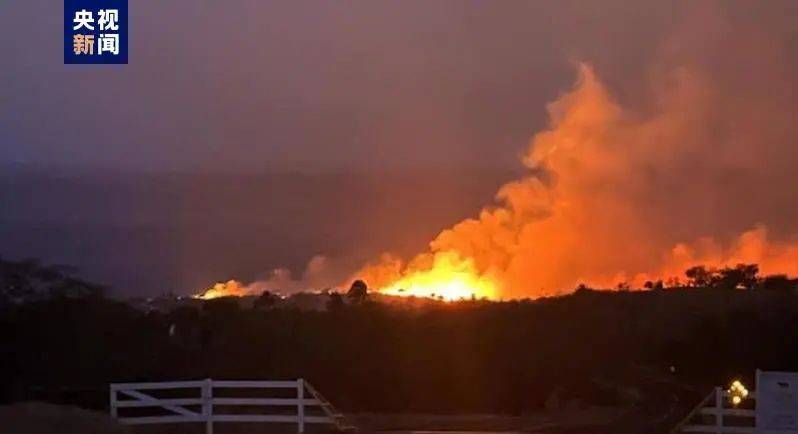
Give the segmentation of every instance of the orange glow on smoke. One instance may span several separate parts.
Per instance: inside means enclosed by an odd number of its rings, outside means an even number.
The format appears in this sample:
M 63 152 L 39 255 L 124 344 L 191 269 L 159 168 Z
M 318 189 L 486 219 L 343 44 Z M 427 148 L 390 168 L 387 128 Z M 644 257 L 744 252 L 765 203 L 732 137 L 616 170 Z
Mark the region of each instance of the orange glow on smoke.
M 436 294 L 448 300 L 470 297 L 504 298 L 537 297 L 567 293 L 581 283 L 597 288 L 613 288 L 621 282 L 640 289 L 645 281 L 679 276 L 684 282 L 684 271 L 695 264 L 718 268 L 743 263 L 757 263 L 763 273 L 798 274 L 798 245 L 790 241 L 769 240 L 767 227 L 753 223 L 731 241 L 704 237 L 684 241 L 672 238 L 672 225 L 664 218 L 673 215 L 681 198 L 694 199 L 704 193 L 703 203 L 710 203 L 720 189 L 716 180 L 700 178 L 702 174 L 693 172 L 691 182 L 682 182 L 678 175 L 685 167 L 692 168 L 691 155 L 719 142 L 708 140 L 705 119 L 712 117 L 711 82 L 681 69 L 674 74 L 673 89 L 664 90 L 653 114 L 645 116 L 627 110 L 616 102 L 588 65 L 581 64 L 576 85 L 548 106 L 550 126 L 534 135 L 522 160 L 531 171 L 526 176 L 503 185 L 496 194 L 496 205 L 484 208 L 477 216 L 462 221 L 445 230 L 429 243 L 429 249 L 405 263 L 388 254 L 351 276 L 366 281 L 370 287 L 389 294 L 430 296 Z M 674 204 L 669 208 L 655 208 L 654 198 Z M 700 180 L 706 188 L 697 193 L 695 185 Z M 726 168 L 718 162 L 719 174 Z M 701 207 L 693 212 L 701 217 Z
M 581 284 L 600 289 L 620 287 L 642 288 L 646 281 L 662 280 L 667 287 L 685 282 L 684 270 L 697 265 L 713 268 L 733 267 L 740 263 L 757 264 L 761 273 L 798 276 L 798 243 L 785 227 L 774 226 L 770 232 L 765 223 L 786 206 L 792 195 L 784 195 L 794 180 L 793 176 L 775 178 L 773 169 L 792 152 L 794 141 L 784 140 L 779 131 L 793 131 L 792 120 L 775 114 L 795 112 L 781 109 L 770 93 L 748 94 L 747 104 L 740 104 L 737 95 L 727 96 L 711 76 L 680 63 L 657 66 L 651 76 L 651 101 L 640 107 L 624 107 L 614 98 L 589 65 L 581 64 L 575 86 L 548 105 L 549 125 L 531 137 L 522 161 L 528 173 L 498 188 L 495 203 L 441 231 L 422 252 L 405 261 L 388 254 L 354 272 L 331 269 L 324 257 L 313 258 L 301 279 L 294 280 L 286 270 L 276 269 L 271 279 L 244 286 L 234 281 L 218 284 L 197 297 L 202 298 L 258 293 L 264 290 L 287 289 L 291 292 L 337 287 L 344 292 L 355 279 L 362 279 L 373 290 L 392 295 L 432 297 L 454 300 L 472 298 L 534 298 L 569 293 Z M 772 190 L 785 204 L 756 200 Z

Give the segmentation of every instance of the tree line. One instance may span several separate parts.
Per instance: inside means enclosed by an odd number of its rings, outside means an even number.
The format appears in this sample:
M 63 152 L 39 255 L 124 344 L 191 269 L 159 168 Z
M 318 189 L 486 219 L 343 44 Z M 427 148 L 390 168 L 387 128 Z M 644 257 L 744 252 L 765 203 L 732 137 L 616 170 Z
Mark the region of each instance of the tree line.
M 175 380 L 204 378 L 235 379 L 277 379 L 306 378 L 345 411 L 404 412 L 490 412 L 518 414 L 551 406 L 555 401 L 572 405 L 637 405 L 658 398 L 666 388 L 694 391 L 697 398 L 706 388 L 734 377 L 750 378 L 756 368 L 798 370 L 798 297 L 795 280 L 782 276 L 760 276 L 755 264 L 718 269 L 696 267 L 686 271 L 684 285 L 672 288 L 652 282 L 651 291 L 599 291 L 584 287 L 569 295 L 534 300 L 434 302 L 411 308 L 404 304 L 386 304 L 374 300 L 363 281 L 344 294 L 319 294 L 328 308 L 320 311 L 281 306 L 274 294 L 264 294 L 249 308 L 233 297 L 197 302 L 163 312 L 137 310 L 131 304 L 103 296 L 103 287 L 74 277 L 69 271 L 28 261 L 1 261 L 0 272 L 0 362 L 0 399 L 5 402 L 35 399 L 101 408 L 107 405 L 107 386 L 110 382 Z

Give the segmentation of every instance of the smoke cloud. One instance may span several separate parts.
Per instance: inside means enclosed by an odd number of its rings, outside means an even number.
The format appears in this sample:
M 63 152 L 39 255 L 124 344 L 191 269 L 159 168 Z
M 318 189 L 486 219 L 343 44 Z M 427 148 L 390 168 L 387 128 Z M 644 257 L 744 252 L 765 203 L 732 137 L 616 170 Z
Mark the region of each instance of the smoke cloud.
M 613 287 L 621 281 L 637 286 L 650 279 L 669 279 L 693 265 L 724 266 L 745 262 L 759 264 L 762 272 L 798 275 L 798 247 L 794 235 L 798 206 L 797 180 L 798 148 L 795 89 L 796 65 L 790 63 L 798 36 L 786 21 L 772 20 L 764 27 L 760 21 L 728 16 L 718 3 L 705 2 L 692 7 L 670 37 L 652 52 L 651 61 L 640 81 L 613 84 L 625 98 L 622 102 L 589 63 L 577 63 L 577 83 L 548 106 L 549 125 L 532 137 L 521 159 L 528 175 L 505 184 L 496 194 L 496 203 L 440 232 L 429 244 L 429 249 L 406 261 L 388 253 L 341 281 L 345 285 L 357 277 L 376 289 L 396 288 L 406 282 L 445 283 L 447 277 L 456 276 L 460 285 L 485 289 L 481 294 L 499 298 L 534 297 L 568 292 L 581 283 L 599 287 Z M 330 285 L 329 274 L 310 271 L 298 282 L 280 273 L 251 287 L 316 288 Z
M 368 266 L 356 274 L 380 289 L 399 279 L 429 275 L 443 259 L 495 283 L 498 297 L 534 297 L 570 291 L 579 283 L 610 288 L 623 281 L 639 286 L 647 279 L 676 277 L 691 265 L 725 266 L 743 262 L 759 264 L 763 272 L 798 274 L 798 244 L 793 244 L 796 175 L 791 168 L 798 164 L 794 88 L 790 65 L 783 64 L 785 43 L 763 29 L 732 27 L 715 8 L 708 7 L 690 14 L 676 36 L 664 42 L 649 71 L 645 95 L 626 108 L 613 96 L 588 63 L 579 64 L 576 85 L 548 106 L 549 127 L 533 136 L 522 159 L 530 175 L 503 185 L 496 195 L 498 205 L 483 209 L 478 216 L 443 230 L 429 245 L 429 251 L 416 256 L 405 266 L 393 257 Z
M 302 275 L 297 278 L 292 275 L 289 269 L 280 268 L 272 270 L 267 278 L 255 281 L 248 284 L 233 279 L 215 284 L 198 295 L 201 298 L 213 298 L 225 296 L 241 296 L 258 295 L 264 292 L 269 292 L 281 295 L 288 295 L 299 292 L 329 289 L 330 282 L 337 282 L 341 280 L 340 267 L 331 266 L 329 259 L 320 255 L 312 258 L 308 263 Z

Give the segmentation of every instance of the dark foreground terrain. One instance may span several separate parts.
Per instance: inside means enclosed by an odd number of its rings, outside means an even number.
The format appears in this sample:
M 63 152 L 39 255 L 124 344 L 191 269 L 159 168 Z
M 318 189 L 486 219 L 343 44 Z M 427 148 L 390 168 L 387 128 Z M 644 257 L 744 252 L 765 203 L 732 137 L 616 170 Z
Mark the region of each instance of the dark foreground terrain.
M 605 407 L 554 411 L 541 411 L 521 416 L 485 415 L 373 414 L 355 414 L 348 416 L 360 433 L 405 434 L 425 434 L 467 432 L 483 434 L 538 433 L 591 433 L 618 432 L 615 423 L 631 409 Z M 66 405 L 59 405 L 36 402 L 28 402 L 0 407 L 0 434 L 46 434 L 50 433 L 69 434 L 205 434 L 205 423 L 158 424 L 154 425 L 127 426 L 119 423 L 104 413 Z M 221 434 L 296 433 L 296 424 L 235 423 L 215 423 L 213 432 Z M 329 434 L 336 431 L 325 425 L 307 425 L 306 434 Z
M 111 382 L 199 379 L 282 379 L 305 378 L 347 414 L 402 414 L 398 419 L 361 416 L 359 424 L 377 430 L 462 429 L 539 431 L 565 427 L 564 421 L 580 420 L 575 416 L 557 419 L 559 415 L 608 411 L 592 425 L 591 432 L 662 432 L 676 423 L 711 387 L 738 378 L 750 384 L 755 369 L 798 370 L 798 298 L 791 280 L 754 278 L 728 284 L 729 275 L 692 274 L 704 280 L 680 288 L 637 291 L 598 291 L 582 288 L 570 295 L 533 301 L 490 302 L 486 301 L 384 303 L 371 296 L 358 299 L 327 294 L 308 295 L 322 310 L 263 297 L 247 305 L 234 298 L 189 303 L 167 311 L 149 310 L 103 297 L 101 287 L 36 264 L 5 261 L 0 323 L 2 341 L 0 395 L 5 403 L 36 400 L 105 411 Z M 478 414 L 503 415 L 487 423 L 450 416 Z M 447 419 L 427 421 L 409 418 L 411 414 L 450 415 Z

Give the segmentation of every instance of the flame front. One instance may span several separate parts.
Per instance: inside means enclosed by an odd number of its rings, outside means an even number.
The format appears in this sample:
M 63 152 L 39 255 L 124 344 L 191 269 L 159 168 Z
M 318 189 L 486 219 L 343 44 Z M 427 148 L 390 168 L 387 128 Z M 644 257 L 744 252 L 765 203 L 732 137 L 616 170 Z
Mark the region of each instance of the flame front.
M 413 270 L 409 271 L 399 279 L 381 288 L 380 292 L 391 295 L 427 297 L 438 298 L 449 301 L 473 298 L 495 298 L 497 294 L 496 283 L 489 277 L 478 274 L 472 259 L 462 258 L 455 252 L 444 252 L 435 256 L 431 267 L 427 269 Z
M 208 300 L 223 297 L 234 296 L 238 297 L 248 295 L 249 291 L 239 282 L 235 280 L 228 280 L 230 281 L 216 283 L 211 287 L 193 296 L 195 298 L 204 300 Z

